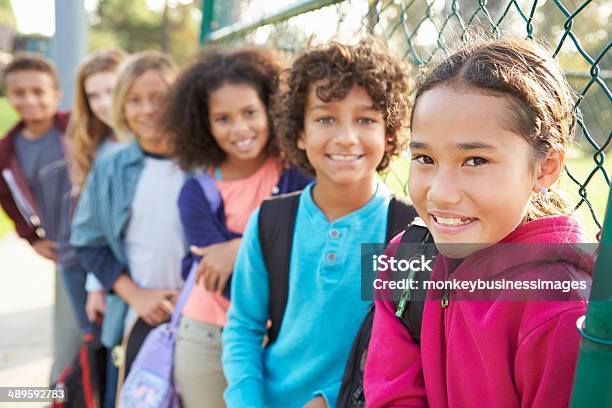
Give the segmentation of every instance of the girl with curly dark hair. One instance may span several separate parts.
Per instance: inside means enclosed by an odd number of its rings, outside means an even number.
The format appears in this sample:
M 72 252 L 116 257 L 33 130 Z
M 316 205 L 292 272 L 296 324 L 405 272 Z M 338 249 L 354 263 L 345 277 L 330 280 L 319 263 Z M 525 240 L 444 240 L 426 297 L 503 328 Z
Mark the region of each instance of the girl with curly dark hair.
M 388 189 L 376 179 L 376 170 L 385 170 L 391 157 L 405 146 L 407 137 L 404 131 L 409 117 L 409 85 L 407 68 L 375 43 L 365 40 L 354 46 L 332 43 L 323 47 L 307 51 L 296 59 L 283 84 L 282 91 L 275 100 L 275 128 L 291 163 L 317 176 L 315 181 L 308 185 L 298 197 L 288 275 L 288 295 L 280 329 L 275 331 L 266 349 L 261 348 L 269 317 L 274 320 L 272 287 L 268 282 L 267 255 L 261 251 L 268 236 L 260 240 L 270 204 L 294 204 L 295 197 L 290 196 L 267 203 L 249 221 L 235 266 L 232 302 L 223 336 L 223 364 L 228 383 L 225 398 L 229 406 L 284 407 L 291 406 L 334 407 L 352 342 L 370 305 L 361 300 L 361 270 L 359 254 L 362 242 L 384 242 L 391 199 Z
M 179 208 L 185 234 L 193 253 L 184 258 L 183 271 L 185 277 L 191 273 L 188 283 L 195 282 L 183 309 L 177 337 L 174 375 L 185 407 L 219 407 L 224 405 L 223 394 L 226 384 L 221 365 L 221 351 L 220 334 L 227 320 L 226 314 L 229 307 L 229 282 L 237 252 L 248 217 L 264 199 L 272 195 L 302 189 L 309 181 L 296 170 L 285 168 L 279 155 L 269 113 L 270 99 L 277 90 L 280 65 L 271 53 L 262 49 L 245 48 L 232 51 L 209 50 L 183 72 L 175 86 L 164 121 L 166 129 L 174 135 L 174 150 L 179 163 L 187 170 L 204 169 L 203 173 L 186 181 L 179 196 Z

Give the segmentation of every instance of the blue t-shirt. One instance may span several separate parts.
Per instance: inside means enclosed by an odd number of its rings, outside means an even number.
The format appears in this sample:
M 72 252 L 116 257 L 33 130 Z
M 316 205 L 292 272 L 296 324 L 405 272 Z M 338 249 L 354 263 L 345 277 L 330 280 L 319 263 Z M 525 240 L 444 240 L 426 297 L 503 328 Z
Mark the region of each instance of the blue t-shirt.
M 312 200 L 312 183 L 301 194 L 296 220 L 289 274 L 289 294 L 284 318 L 276 341 L 266 349 L 260 347 L 267 330 L 269 290 L 267 275 L 259 243 L 257 221 L 259 209 L 252 215 L 245 231 L 234 269 L 231 306 L 228 314 L 229 320 L 223 332 L 223 365 L 228 384 L 225 397 L 229 407 L 300 407 L 318 395 L 323 396 L 331 408 L 335 406 L 345 365 L 354 339 L 371 302 L 361 301 L 361 274 L 360 243 L 384 242 L 386 229 L 389 194 L 385 186 L 379 183 L 377 192 L 365 206 L 331 223 Z
M 15 153 L 37 205 L 41 223 L 46 233 L 45 238 L 57 242 L 59 246 L 58 253 L 58 264 L 62 266 L 71 266 L 78 262 L 75 250 L 69 244 L 71 220 L 70 213 L 72 203 L 71 196 L 72 187 L 67 168 L 65 154 L 62 147 L 59 130 L 54 125 L 44 134 L 35 140 L 31 140 L 24 137 L 22 132 L 18 133 L 15 139 Z

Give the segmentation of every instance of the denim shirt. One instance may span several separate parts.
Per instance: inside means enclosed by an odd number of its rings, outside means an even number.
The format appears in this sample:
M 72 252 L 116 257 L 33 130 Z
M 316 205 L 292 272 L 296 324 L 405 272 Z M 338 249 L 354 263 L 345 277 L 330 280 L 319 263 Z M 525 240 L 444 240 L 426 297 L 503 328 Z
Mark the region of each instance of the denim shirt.
M 188 243 L 199 247 L 203 247 L 241 237 L 241 233 L 229 230 L 227 226 L 223 201 L 221 198 L 221 204 L 217 210 L 213 212 L 200 184 L 195 178 L 189 178 L 185 183 L 181 191 L 178 202 L 181 218 Z M 301 190 L 312 181 L 312 177 L 304 176 L 295 166 L 284 170 L 271 194 L 273 196 Z M 186 280 L 194 262 L 199 262 L 201 258 L 188 251 L 182 262 L 182 277 Z M 225 294 L 229 297 L 229 291 Z M 230 284 L 225 287 L 229 289 Z
M 136 140 L 116 153 L 95 161 L 77 205 L 72 223 L 71 244 L 76 247 L 78 256 L 83 266 L 93 273 L 106 290 L 111 290 L 113 285 L 122 273 L 128 271 L 128 263 L 123 242 L 123 235 L 131 214 L 131 209 L 139 178 L 144 168 L 145 154 Z M 124 333 L 124 319 L 128 309 L 127 305 L 120 297 L 108 295 L 107 300 L 107 308 L 102 328 L 101 341 L 108 349 L 120 343 Z
M 143 169 L 145 156 L 137 141 L 133 141 L 125 148 L 109 156 L 96 161 L 90 173 L 76 208 L 72 223 L 71 244 L 77 247 L 108 247 L 117 261 L 126 269 L 127 260 L 122 241 L 122 235 L 130 216 L 131 206 L 139 177 Z M 99 274 L 94 271 L 97 277 L 104 283 Z

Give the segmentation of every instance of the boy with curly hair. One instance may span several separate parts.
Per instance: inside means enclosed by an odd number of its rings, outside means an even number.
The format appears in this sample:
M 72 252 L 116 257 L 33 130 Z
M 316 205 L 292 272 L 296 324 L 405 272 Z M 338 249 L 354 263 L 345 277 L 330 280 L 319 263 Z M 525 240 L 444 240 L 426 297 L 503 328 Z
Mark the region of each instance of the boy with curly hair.
M 360 244 L 370 242 L 384 242 L 390 196 L 385 186 L 377 180 L 376 171 L 384 171 L 392 158 L 406 147 L 407 137 L 405 130 L 409 109 L 407 68 L 372 41 L 363 41 L 353 47 L 333 42 L 324 47 L 307 51 L 296 59 L 285 80 L 284 89 L 275 99 L 274 123 L 278 138 L 290 162 L 316 177 L 298 197 L 290 254 L 286 304 L 281 326 L 264 349 L 262 345 L 272 311 L 270 302 L 272 297 L 261 229 L 260 208 L 252 215 L 246 228 L 235 265 L 228 322 L 223 333 L 223 365 L 228 384 L 225 399 L 229 407 L 276 407 L 303 406 L 314 407 L 335 406 L 345 364 L 354 338 L 370 304 L 360 300 L 361 287 Z

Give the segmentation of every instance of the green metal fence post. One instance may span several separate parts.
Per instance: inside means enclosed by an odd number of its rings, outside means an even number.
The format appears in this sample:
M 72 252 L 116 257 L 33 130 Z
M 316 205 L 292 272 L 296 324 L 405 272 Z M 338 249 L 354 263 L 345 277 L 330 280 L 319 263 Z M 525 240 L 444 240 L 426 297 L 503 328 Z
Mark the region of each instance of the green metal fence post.
M 202 21 L 199 40 L 200 44 L 203 44 L 207 39 L 209 35 L 212 30 L 211 26 L 214 18 L 214 6 L 215 0 L 202 0 Z
M 583 326 L 578 325 L 582 336 L 572 395 L 571 408 L 602 407 L 612 407 L 612 190 L 610 190 L 605 218 L 593 281 L 591 296 Z
M 292 17 L 327 6 L 345 1 L 346 0 L 302 0 L 294 2 L 287 6 L 279 9 L 277 12 L 262 15 L 256 20 L 248 22 L 236 22 L 229 26 L 220 23 L 221 27 L 209 36 L 211 41 L 221 41 L 235 38 L 250 32 L 261 26 L 286 20 Z

